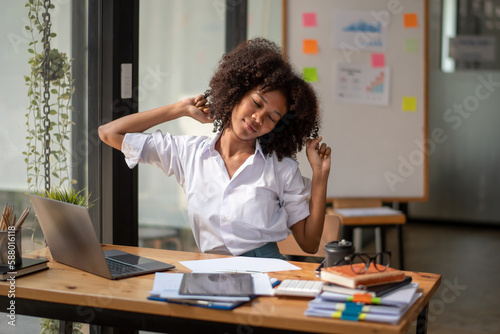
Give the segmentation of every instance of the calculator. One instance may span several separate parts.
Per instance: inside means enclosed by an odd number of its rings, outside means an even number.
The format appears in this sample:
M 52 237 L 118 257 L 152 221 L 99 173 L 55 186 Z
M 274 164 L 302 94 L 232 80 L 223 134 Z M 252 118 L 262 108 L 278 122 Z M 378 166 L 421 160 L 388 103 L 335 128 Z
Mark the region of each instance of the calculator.
M 274 289 L 274 294 L 277 296 L 289 296 L 310 297 L 314 297 L 318 295 L 322 292 L 324 282 L 322 281 L 311 280 L 289 279 L 284 279 L 279 286 Z

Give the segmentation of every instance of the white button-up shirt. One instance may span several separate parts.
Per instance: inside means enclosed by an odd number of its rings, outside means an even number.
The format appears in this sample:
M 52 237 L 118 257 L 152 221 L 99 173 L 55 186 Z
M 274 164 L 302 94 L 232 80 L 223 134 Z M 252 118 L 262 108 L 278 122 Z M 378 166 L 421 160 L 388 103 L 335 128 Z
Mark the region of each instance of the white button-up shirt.
M 279 161 L 275 155 L 265 156 L 260 145 L 257 141 L 255 153 L 244 162 L 230 179 L 223 160 L 214 147 L 220 135 L 214 138 L 194 136 L 174 136 L 157 131 L 152 134 L 135 133 L 126 135 L 123 141 L 122 149 L 129 167 L 133 168 L 138 163 L 149 163 L 162 169 L 166 175 L 174 175 L 186 194 L 187 211 L 196 243 L 202 252 L 232 255 L 238 255 L 262 246 L 269 242 L 284 240 L 291 233 L 290 226 L 309 216 L 310 179 L 302 177 L 296 161 L 291 158 L 285 158 Z

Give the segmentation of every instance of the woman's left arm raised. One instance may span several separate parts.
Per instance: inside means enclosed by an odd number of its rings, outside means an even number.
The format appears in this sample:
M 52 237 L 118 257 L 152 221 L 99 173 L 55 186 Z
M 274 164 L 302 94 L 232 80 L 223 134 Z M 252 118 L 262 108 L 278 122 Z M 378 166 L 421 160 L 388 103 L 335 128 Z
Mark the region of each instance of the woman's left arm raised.
M 302 250 L 308 253 L 313 253 L 317 252 L 322 234 L 326 210 L 326 206 L 327 186 L 331 163 L 331 148 L 324 143 L 321 143 L 322 137 L 313 140 L 308 139 L 306 143 L 306 153 L 313 172 L 311 187 L 311 195 L 309 203 L 310 215 L 305 219 L 294 224 L 291 228 L 294 237 Z

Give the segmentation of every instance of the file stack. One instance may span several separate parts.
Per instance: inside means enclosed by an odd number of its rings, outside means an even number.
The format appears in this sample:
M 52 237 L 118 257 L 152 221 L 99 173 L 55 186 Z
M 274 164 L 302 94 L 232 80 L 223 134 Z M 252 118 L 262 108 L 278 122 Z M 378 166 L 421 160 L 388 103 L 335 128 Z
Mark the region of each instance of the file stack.
M 252 286 L 251 292 L 247 293 L 229 293 L 229 286 L 225 289 L 219 289 L 220 285 L 211 283 L 205 281 L 204 287 L 206 291 L 197 292 L 194 285 L 187 291 L 183 291 L 183 278 L 193 274 L 171 273 L 165 273 L 157 272 L 155 276 L 153 288 L 150 292 L 148 299 L 201 307 L 230 310 L 247 302 L 258 295 L 266 295 L 271 296 L 273 293 L 271 280 L 267 274 L 262 273 L 248 274 L 244 274 L 251 278 Z M 214 293 L 210 293 L 209 290 L 213 290 L 214 287 L 216 289 Z M 206 275 L 219 275 L 215 273 Z
M 325 291 L 313 300 L 309 302 L 305 315 L 310 316 L 335 318 L 354 321 L 369 321 L 392 324 L 397 324 L 408 309 L 421 297 L 422 293 L 417 292 L 418 287 L 418 283 L 411 283 L 401 287 L 394 291 L 381 297 L 374 297 L 370 294 L 345 294 Z

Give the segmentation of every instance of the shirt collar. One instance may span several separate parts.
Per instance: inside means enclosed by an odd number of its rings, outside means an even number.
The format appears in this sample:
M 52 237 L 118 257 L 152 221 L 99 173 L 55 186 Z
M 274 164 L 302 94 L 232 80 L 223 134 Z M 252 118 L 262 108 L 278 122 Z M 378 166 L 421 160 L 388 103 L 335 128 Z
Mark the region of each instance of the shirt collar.
M 220 137 L 222 133 L 223 132 L 218 132 L 216 136 L 208 142 L 208 145 L 206 145 L 202 152 L 202 156 L 206 156 L 207 153 L 210 156 L 214 156 L 216 151 L 215 146 L 216 143 Z M 263 151 L 260 143 L 259 140 L 256 140 L 256 144 L 255 155 L 260 155 L 267 163 L 267 160 Z

